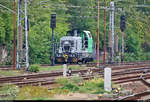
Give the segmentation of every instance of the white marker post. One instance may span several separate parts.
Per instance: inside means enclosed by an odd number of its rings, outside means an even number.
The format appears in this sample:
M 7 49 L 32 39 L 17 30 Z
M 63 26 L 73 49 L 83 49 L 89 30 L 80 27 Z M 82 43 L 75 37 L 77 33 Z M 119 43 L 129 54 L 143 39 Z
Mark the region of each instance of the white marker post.
M 63 67 L 63 76 L 66 77 L 67 75 L 67 64 L 64 64 Z
M 104 90 L 110 92 L 111 90 L 111 68 L 105 68 L 104 71 Z

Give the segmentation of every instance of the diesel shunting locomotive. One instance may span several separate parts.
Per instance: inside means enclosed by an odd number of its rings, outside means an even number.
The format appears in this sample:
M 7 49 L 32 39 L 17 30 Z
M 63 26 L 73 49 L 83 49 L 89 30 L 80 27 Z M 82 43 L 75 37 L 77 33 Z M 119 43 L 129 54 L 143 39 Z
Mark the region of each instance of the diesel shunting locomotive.
M 61 38 L 60 39 L 59 46 L 56 52 L 55 59 L 55 63 L 57 63 L 58 64 L 67 62 L 68 63 L 80 63 L 78 62 L 86 63 L 92 61 L 93 61 L 93 56 L 95 48 L 94 49 L 93 39 L 91 34 L 90 31 L 80 31 L 75 30 L 71 31 L 68 31 L 67 36 L 65 36 Z

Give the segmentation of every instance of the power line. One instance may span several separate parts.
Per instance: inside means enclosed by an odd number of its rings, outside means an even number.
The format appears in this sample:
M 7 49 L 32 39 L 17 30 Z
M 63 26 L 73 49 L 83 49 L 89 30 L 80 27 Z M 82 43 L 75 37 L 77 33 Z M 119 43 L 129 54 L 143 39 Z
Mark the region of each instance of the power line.
M 0 5 L 1 7 L 5 8 L 9 11 L 13 13 L 17 13 L 16 12 L 9 8 L 1 4 Z
M 57 7 L 61 7 L 62 9 L 62 7 L 75 8 L 84 8 L 97 9 L 99 7 L 97 6 L 89 6 L 83 5 L 81 6 L 73 5 L 59 4 L 53 4 L 48 6 Z M 150 7 L 150 5 L 146 4 L 139 5 L 135 5 L 131 4 L 133 5 L 128 5 L 128 7 Z M 102 5 L 101 4 L 99 9 L 104 9 L 104 6 Z M 116 7 L 124 7 L 122 6 L 117 6 L 116 4 Z M 109 10 L 109 6 L 107 7 L 106 5 L 106 10 L 108 8 Z M 43 5 L 44 7 L 44 4 L 40 5 L 42 6 Z

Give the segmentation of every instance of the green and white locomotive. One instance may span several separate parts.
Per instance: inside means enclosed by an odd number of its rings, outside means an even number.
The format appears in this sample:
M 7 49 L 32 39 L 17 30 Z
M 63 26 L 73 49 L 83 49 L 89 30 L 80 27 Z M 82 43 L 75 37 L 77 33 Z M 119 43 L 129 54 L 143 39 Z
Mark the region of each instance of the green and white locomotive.
M 70 31 L 66 34 L 68 35 L 61 38 L 60 37 L 60 41 L 58 49 L 56 52 L 55 58 L 55 62 L 56 64 L 68 62 L 66 63 L 77 63 L 81 62 L 84 63 L 88 62 L 93 61 L 94 48 L 93 45 L 93 39 L 91 34 L 90 31 L 85 31 L 77 32 L 77 30 L 72 30 L 74 31 Z

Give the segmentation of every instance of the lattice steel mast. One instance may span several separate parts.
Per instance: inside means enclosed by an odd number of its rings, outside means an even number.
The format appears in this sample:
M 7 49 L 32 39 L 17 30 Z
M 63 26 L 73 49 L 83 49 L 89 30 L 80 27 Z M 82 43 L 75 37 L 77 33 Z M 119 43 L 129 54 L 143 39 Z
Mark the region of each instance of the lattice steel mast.
M 28 48 L 29 50 L 28 45 L 28 27 L 29 29 L 28 25 L 28 21 L 27 10 L 27 0 L 24 0 L 25 1 L 21 0 L 18 0 L 18 31 L 17 46 L 17 64 L 16 68 L 18 69 L 24 65 L 22 64 L 25 64 L 25 68 L 28 69 L 29 67 L 29 61 Z M 23 44 L 24 45 L 22 40 L 23 38 L 23 30 L 22 32 L 23 23 L 22 25 L 23 20 L 25 23 L 24 22 L 25 27 L 24 30 L 25 28 L 25 48 L 23 48 Z M 23 4 L 24 3 L 24 9 L 23 7 L 22 3 Z

